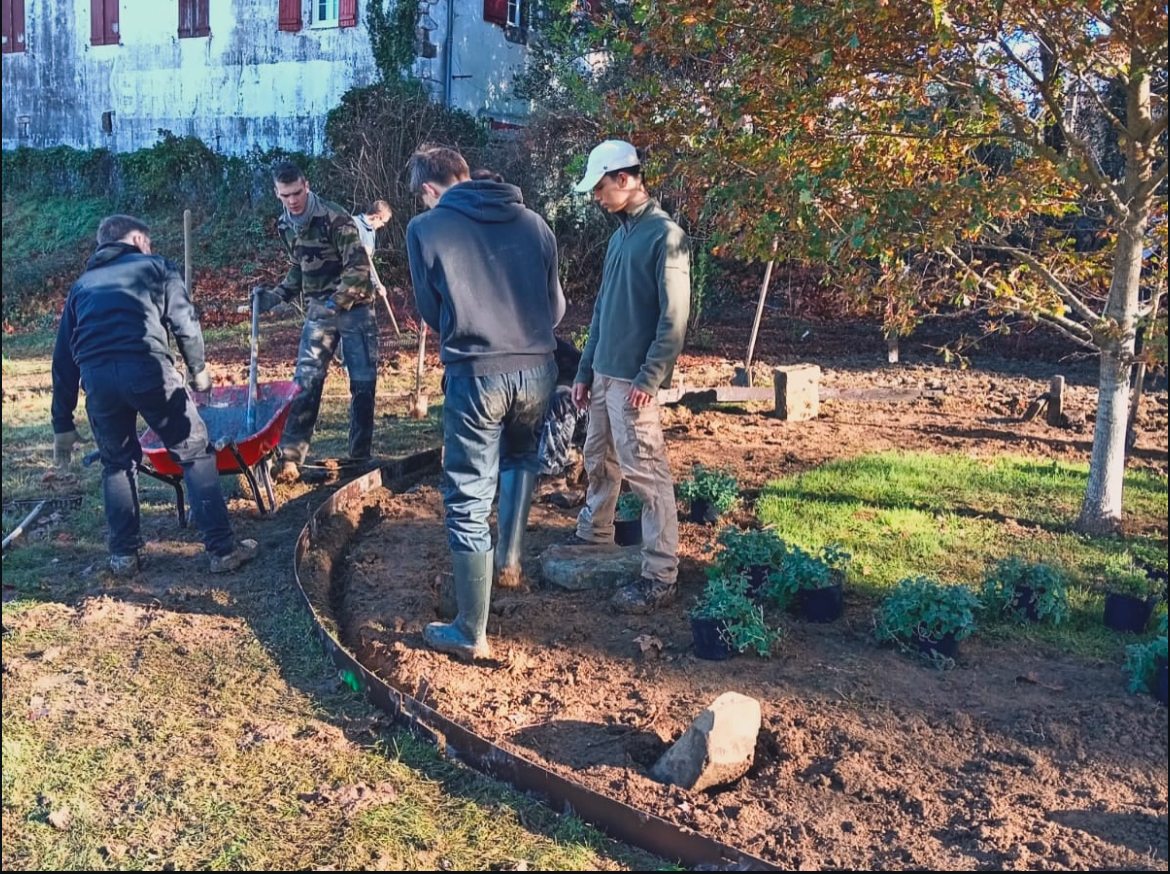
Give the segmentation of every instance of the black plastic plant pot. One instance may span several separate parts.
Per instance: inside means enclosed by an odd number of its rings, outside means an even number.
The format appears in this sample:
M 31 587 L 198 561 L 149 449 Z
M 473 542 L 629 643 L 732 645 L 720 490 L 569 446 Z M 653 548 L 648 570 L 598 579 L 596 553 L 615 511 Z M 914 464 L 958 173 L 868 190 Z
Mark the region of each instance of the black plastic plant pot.
M 704 525 L 710 525 L 715 523 L 718 518 L 718 514 L 709 501 L 698 499 L 690 500 L 689 517 L 692 522 Z
M 957 660 L 959 649 L 959 643 L 952 632 L 935 639 L 920 634 L 916 638 L 918 649 L 924 655 L 931 658 L 939 657 Z
M 726 620 L 706 617 L 691 617 L 691 623 L 695 654 L 700 658 L 711 660 L 725 660 L 734 655 L 734 651 L 727 641 L 725 636 Z
M 801 615 L 804 620 L 815 623 L 830 623 L 839 619 L 843 611 L 843 586 L 840 582 L 823 588 L 803 590 L 801 594 Z
M 1027 621 L 1035 623 L 1040 621 L 1036 599 L 1038 594 L 1029 586 L 1016 586 L 1012 601 L 1012 607 L 1020 613 Z
M 1121 593 L 1107 592 L 1105 597 L 1104 616 L 1104 624 L 1109 628 L 1116 631 L 1139 633 L 1144 631 L 1152 614 L 1154 604 L 1152 600 L 1145 600 Z
M 1167 705 L 1168 693 L 1168 666 L 1166 661 L 1161 661 L 1157 671 L 1154 687 L 1154 696 L 1165 706 Z
M 630 546 L 642 544 L 642 521 L 640 517 L 638 519 L 628 520 L 619 519 L 615 521 L 615 543 L 619 546 Z

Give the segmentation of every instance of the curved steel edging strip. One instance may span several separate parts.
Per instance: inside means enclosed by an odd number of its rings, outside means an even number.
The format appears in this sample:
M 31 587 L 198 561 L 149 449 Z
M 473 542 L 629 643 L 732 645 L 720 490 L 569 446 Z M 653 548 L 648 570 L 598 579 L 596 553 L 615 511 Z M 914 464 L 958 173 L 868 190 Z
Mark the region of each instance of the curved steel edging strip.
M 299 569 L 311 543 L 318 521 L 363 501 L 368 492 L 438 471 L 441 450 L 433 449 L 411 455 L 376 469 L 342 486 L 316 509 L 299 535 L 294 554 L 294 574 L 303 605 L 312 617 L 320 642 L 339 670 L 342 679 L 401 726 L 481 772 L 542 800 L 555 810 L 575 814 L 613 838 L 698 870 L 780 870 L 766 861 L 594 791 L 499 747 L 370 672 L 327 630 L 301 584 Z

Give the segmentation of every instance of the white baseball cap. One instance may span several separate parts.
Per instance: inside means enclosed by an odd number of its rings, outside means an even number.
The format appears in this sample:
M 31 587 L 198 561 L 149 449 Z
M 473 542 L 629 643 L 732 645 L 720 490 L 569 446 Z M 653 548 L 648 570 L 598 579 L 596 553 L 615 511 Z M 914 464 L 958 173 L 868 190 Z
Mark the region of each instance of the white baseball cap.
M 594 148 L 589 156 L 585 173 L 582 179 L 573 189 L 578 193 L 589 193 L 606 173 L 640 165 L 640 160 L 634 146 L 623 140 L 606 140 Z

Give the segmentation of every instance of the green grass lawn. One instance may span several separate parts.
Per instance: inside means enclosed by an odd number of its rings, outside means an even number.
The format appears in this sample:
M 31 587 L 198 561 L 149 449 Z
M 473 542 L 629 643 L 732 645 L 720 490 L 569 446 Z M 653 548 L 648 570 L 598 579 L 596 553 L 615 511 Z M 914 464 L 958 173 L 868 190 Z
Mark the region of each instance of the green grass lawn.
M 1088 538 L 1071 530 L 1086 484 L 1087 466 L 1007 457 L 988 459 L 908 453 L 886 453 L 826 464 L 810 472 L 766 484 L 755 506 L 761 523 L 773 525 L 784 540 L 813 549 L 836 542 L 853 555 L 848 574 L 850 590 L 875 600 L 903 577 L 926 575 L 979 588 L 987 570 L 996 560 L 1012 555 L 1059 565 L 1071 577 L 1071 619 L 1059 627 L 993 624 L 985 630 L 988 634 L 1025 636 L 1049 641 L 1069 650 L 1096 656 L 1115 652 L 1118 636 L 1101 625 L 1103 594 L 1096 577 L 1106 564 L 1128 554 L 1166 562 L 1167 478 L 1143 472 L 1128 473 L 1125 488 L 1126 535 L 1107 538 Z

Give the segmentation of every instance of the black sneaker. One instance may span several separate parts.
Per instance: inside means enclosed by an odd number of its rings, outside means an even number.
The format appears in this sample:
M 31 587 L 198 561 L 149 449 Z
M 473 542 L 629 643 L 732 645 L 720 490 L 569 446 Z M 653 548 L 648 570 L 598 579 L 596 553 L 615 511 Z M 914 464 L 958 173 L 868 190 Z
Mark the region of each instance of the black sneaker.
M 644 577 L 640 577 L 637 581 L 620 589 L 613 597 L 610 602 L 611 609 L 618 613 L 635 614 L 644 614 L 656 609 L 673 603 L 677 596 L 677 583 L 669 583 Z

